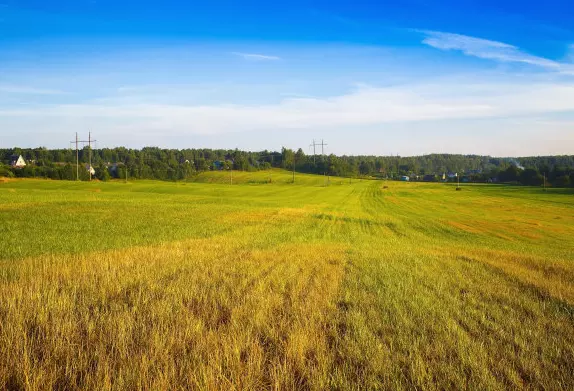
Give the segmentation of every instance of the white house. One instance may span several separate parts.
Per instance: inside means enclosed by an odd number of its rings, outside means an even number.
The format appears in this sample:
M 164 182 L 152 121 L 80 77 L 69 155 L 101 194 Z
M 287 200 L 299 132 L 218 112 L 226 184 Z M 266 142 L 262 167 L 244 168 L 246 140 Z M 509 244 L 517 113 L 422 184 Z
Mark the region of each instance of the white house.
M 89 165 L 86 165 L 86 169 L 92 176 L 95 175 L 96 172 L 92 165 L 87 164 Z
M 10 165 L 14 168 L 22 168 L 26 166 L 26 165 L 25 161 L 21 155 L 12 155 L 11 158 L 11 163 Z

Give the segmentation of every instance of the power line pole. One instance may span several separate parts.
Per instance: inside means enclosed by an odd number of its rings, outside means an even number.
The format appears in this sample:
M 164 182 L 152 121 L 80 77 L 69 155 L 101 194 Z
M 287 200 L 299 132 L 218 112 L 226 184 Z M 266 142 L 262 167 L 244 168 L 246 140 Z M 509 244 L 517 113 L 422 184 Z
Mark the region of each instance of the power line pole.
M 296 160 L 296 156 L 294 151 L 293 156 L 293 183 L 295 183 L 295 172 Z
M 70 143 L 75 144 L 76 152 L 76 180 L 79 181 L 79 146 L 78 146 L 81 141 L 78 138 L 78 134 L 76 131 L 75 136 L 75 141 L 70 141 Z
M 321 145 L 322 151 L 322 155 L 324 155 L 324 146 L 328 145 L 326 143 L 325 145 L 323 138 L 321 141 L 321 144 L 318 145 Z
M 324 150 L 324 146 L 328 144 L 325 144 L 323 138 L 321 141 L 322 154 L 323 164 L 325 164 L 325 157 Z M 331 184 L 330 183 L 330 173 L 327 177 L 327 185 Z M 325 176 L 328 169 L 328 167 L 324 167 L 325 171 L 324 172 Z
M 321 155 L 324 155 L 324 147 L 329 144 L 325 144 L 323 138 L 320 143 L 315 142 L 315 139 L 313 139 L 313 143 L 309 146 L 312 146 L 313 147 L 314 165 L 316 164 L 315 158 L 316 154 L 316 146 L 321 146 Z
M 91 132 L 89 132 L 88 144 L 89 154 L 89 179 L 91 182 L 92 178 L 92 173 L 91 152 Z
M 76 180 L 79 181 L 79 157 L 78 140 L 78 134 L 76 131 L 75 145 L 76 143 L 76 155 L 77 159 L 76 170 L 77 177 Z
M 314 139 L 313 138 L 313 142 L 310 146 L 314 147 L 313 148 L 314 165 L 316 165 L 316 159 L 315 161 L 316 151 L 316 144 Z
M 89 153 L 89 172 L 90 182 L 92 178 L 92 176 L 91 151 L 91 147 L 92 143 L 96 143 L 97 140 L 92 140 L 91 137 L 91 132 L 89 133 L 89 137 L 87 141 L 85 140 L 79 140 L 78 138 L 78 134 L 76 131 L 76 136 L 75 141 L 71 141 L 71 143 L 75 143 L 76 147 L 76 180 L 79 180 L 79 143 L 88 143 Z
M 325 160 L 324 157 L 324 147 L 329 144 L 324 143 L 324 141 L 322 138 L 321 143 L 316 143 L 314 139 L 313 140 L 313 144 L 310 144 L 313 146 L 314 154 L 314 165 L 316 165 L 315 162 L 315 150 L 316 146 L 321 146 L 321 154 L 323 162 L 323 164 Z M 327 176 L 326 171 L 325 169 L 324 174 L 324 176 Z M 327 182 L 330 182 L 330 176 L 327 180 Z

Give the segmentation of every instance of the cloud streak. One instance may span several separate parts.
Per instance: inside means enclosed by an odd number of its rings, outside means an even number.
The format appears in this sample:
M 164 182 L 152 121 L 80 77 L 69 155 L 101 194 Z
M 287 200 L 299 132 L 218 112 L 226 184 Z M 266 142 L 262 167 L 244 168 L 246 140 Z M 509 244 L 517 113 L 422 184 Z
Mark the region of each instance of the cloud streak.
M 98 102 L 34 107 L 29 109 L 10 109 L 0 110 L 0 128 L 9 117 L 13 123 L 31 118 L 41 119 L 44 123 L 86 121 L 96 127 L 124 130 L 145 129 L 170 133 L 208 134 L 213 135 L 224 133 L 256 130 L 267 131 L 290 129 L 316 129 L 347 128 L 422 121 L 497 118 L 504 118 L 567 112 L 574 112 L 574 84 L 562 83 L 542 83 L 530 82 L 498 83 L 494 81 L 481 83 L 469 79 L 465 82 L 456 81 L 380 88 L 362 87 L 347 94 L 323 98 L 288 98 L 276 104 L 245 105 L 239 104 L 198 105 L 169 104 L 151 101 L 125 104 Z
M 463 52 L 466 55 L 475 57 L 503 62 L 516 63 L 522 63 L 544 68 L 550 70 L 570 74 L 574 74 L 574 66 L 527 53 L 515 46 L 501 42 L 472 37 L 464 35 L 434 31 L 420 31 L 426 36 L 422 42 L 427 45 L 442 50 L 454 50 Z
M 264 61 L 276 61 L 281 59 L 280 57 L 271 55 L 256 54 L 252 53 L 235 52 L 231 52 L 231 54 L 241 57 L 247 60 Z

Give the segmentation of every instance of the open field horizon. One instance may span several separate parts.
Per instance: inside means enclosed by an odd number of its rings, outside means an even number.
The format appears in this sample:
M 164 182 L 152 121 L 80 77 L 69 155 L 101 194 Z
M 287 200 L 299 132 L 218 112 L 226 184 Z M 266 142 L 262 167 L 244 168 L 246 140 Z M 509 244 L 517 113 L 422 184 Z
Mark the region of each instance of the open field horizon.
M 0 182 L 0 218 L 5 224 L 0 253 L 0 388 L 16 389 L 437 389 L 574 389 L 574 194 L 572 190 L 499 185 L 464 185 L 462 191 L 455 191 L 455 185 L 332 178 L 327 187 L 323 176 L 297 174 L 293 185 L 290 171 L 271 170 L 253 173 L 233 172 L 233 186 L 226 172 L 201 173 L 193 182 L 121 181 L 91 183 L 25 179 Z

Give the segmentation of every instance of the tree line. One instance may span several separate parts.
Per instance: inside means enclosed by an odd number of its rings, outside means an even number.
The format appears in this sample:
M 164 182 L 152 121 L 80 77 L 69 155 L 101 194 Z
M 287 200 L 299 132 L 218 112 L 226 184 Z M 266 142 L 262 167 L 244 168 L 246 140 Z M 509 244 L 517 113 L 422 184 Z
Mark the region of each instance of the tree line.
M 295 150 L 284 148 L 280 151 L 261 151 L 257 152 L 217 149 L 166 149 L 147 147 L 142 149 L 112 148 L 90 150 L 86 147 L 79 151 L 80 179 L 85 180 L 89 177 L 86 167 L 90 158 L 98 179 L 122 178 L 170 180 L 184 180 L 189 179 L 201 172 L 212 170 L 230 170 L 255 171 L 276 168 L 294 169 L 299 172 L 349 177 L 366 177 L 398 179 L 402 176 L 409 176 L 411 180 L 442 180 L 443 176 L 452 180 L 455 172 L 465 182 L 490 182 L 519 183 L 527 185 L 542 185 L 546 176 L 546 183 L 555 186 L 574 186 L 574 156 L 521 157 L 516 159 L 474 155 L 446 154 L 433 154 L 407 157 L 395 156 L 339 156 L 332 154 L 326 156 L 305 154 L 302 149 Z M 66 180 L 76 180 L 76 151 L 70 149 L 24 148 L 0 149 L 0 176 L 19 177 L 41 177 Z M 24 168 L 17 169 L 9 166 L 12 155 L 22 155 L 27 164 Z

